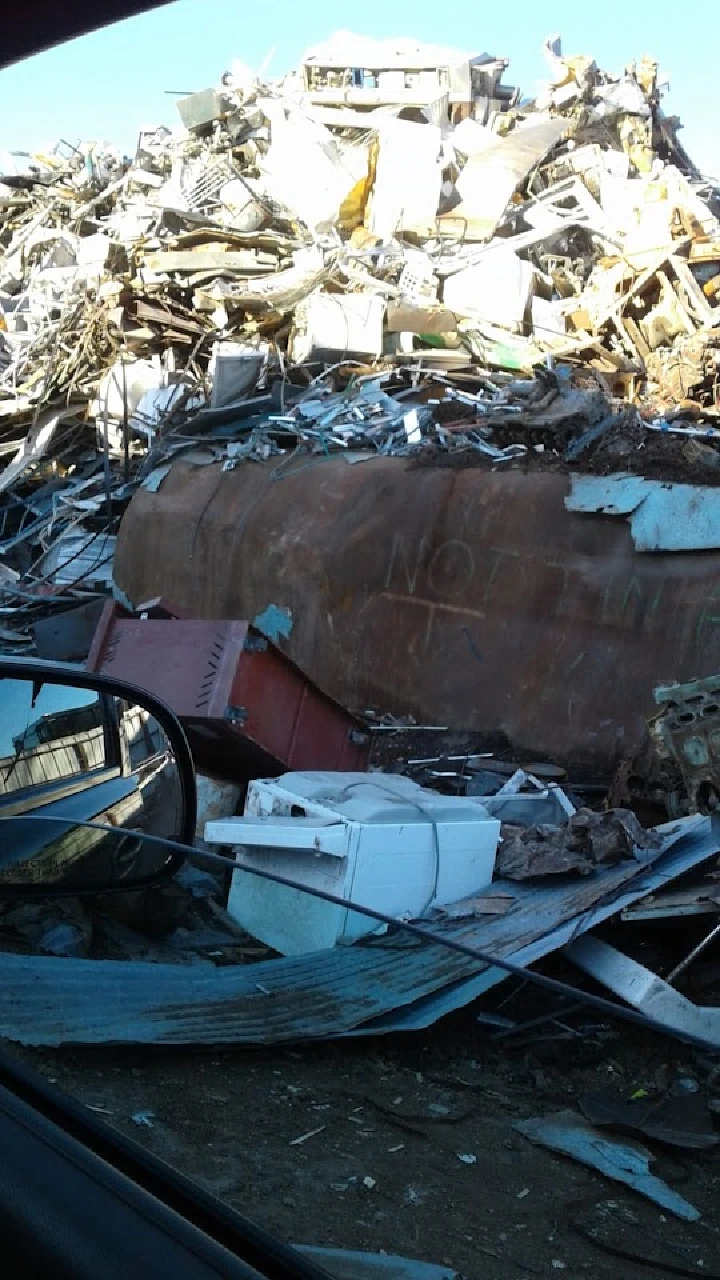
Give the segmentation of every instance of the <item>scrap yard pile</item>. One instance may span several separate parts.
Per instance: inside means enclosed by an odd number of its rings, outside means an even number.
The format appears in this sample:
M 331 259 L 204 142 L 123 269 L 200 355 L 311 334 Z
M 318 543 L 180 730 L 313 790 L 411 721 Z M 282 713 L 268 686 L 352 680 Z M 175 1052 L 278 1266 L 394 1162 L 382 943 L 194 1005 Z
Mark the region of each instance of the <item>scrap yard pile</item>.
M 307 53 L 297 72 L 271 84 L 236 62 L 218 86 L 178 100 L 179 126 L 143 131 L 131 162 L 107 144 L 59 144 L 46 155 L 0 158 L 0 581 L 4 647 L 23 649 L 28 643 L 27 621 L 57 602 L 109 586 L 117 524 L 137 485 L 157 488 L 175 456 L 232 467 L 298 452 L 437 456 L 460 453 L 480 465 L 643 471 L 644 459 L 665 448 L 669 466 L 700 468 L 703 483 L 717 483 L 720 346 L 720 193 L 695 167 L 678 140 L 679 121 L 664 113 L 658 65 L 646 57 L 613 76 L 587 56 L 565 56 L 556 37 L 546 42 L 549 83 L 533 102 L 503 82 L 508 60 L 405 41 L 378 42 L 341 33 Z
M 131 160 L 105 141 L 59 142 L 44 154 L 0 153 L 0 655 L 0 678 L 0 1036 L 76 1095 L 77 1133 L 85 1109 L 144 1139 L 154 1158 L 201 1180 L 209 1232 L 215 1195 L 291 1239 L 308 1237 L 335 1280 L 462 1280 L 462 1276 L 610 1275 L 591 1258 L 602 1250 L 618 1273 L 720 1277 L 717 1152 L 720 1144 L 720 188 L 688 158 L 658 64 L 647 56 L 612 74 L 547 38 L 545 84 L 533 100 L 507 82 L 508 59 L 403 40 L 377 41 L 340 31 L 274 82 L 235 61 L 215 86 L 178 97 L 175 126 L 142 129 Z M 216 1238 L 235 1247 L 229 1217 Z

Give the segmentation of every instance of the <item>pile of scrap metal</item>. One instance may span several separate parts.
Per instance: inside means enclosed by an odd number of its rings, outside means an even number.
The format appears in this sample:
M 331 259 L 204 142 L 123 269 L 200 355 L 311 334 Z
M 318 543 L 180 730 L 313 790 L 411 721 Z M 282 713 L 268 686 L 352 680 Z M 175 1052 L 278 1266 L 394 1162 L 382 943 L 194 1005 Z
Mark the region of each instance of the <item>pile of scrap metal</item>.
M 716 322 L 720 315 L 720 199 L 677 142 L 678 121 L 663 114 L 657 64 L 646 58 L 612 77 L 587 57 L 563 57 L 557 38 L 545 43 L 551 81 L 533 103 L 501 82 L 508 61 L 405 41 L 376 42 L 341 33 L 307 54 L 297 72 L 271 84 L 236 62 L 217 87 L 178 101 L 182 126 L 143 132 L 132 162 L 106 144 L 88 143 L 22 159 L 3 156 L 0 178 L 0 457 L 0 567 L 5 647 L 29 645 L 28 623 L 58 603 L 108 589 L 117 521 L 139 483 L 157 488 L 174 457 L 236 465 L 294 452 L 375 454 L 466 453 L 490 466 L 570 457 L 576 467 L 592 466 L 592 451 L 617 424 L 612 456 L 633 453 L 633 470 L 642 469 L 642 440 L 670 418 L 709 424 L 718 411 Z
M 509 976 L 539 984 L 554 998 L 541 1022 L 558 1017 L 557 995 L 611 1017 L 625 1011 L 707 1050 L 720 1048 L 720 1009 L 695 1003 L 676 983 L 718 936 L 718 924 L 694 947 L 687 938 L 687 905 L 677 905 L 678 890 L 691 874 L 705 892 L 696 913 L 717 917 L 718 836 L 710 818 L 695 814 L 646 832 L 628 814 L 573 814 L 567 796 L 519 777 L 505 794 L 471 800 L 437 795 L 402 777 L 378 773 L 296 772 L 250 784 L 242 816 L 236 815 L 237 794 L 215 792 L 215 817 L 205 806 L 204 844 L 190 858 L 216 875 L 185 867 L 178 888 L 194 900 L 174 913 L 161 938 L 155 901 L 153 934 L 132 903 L 108 911 L 92 908 L 92 927 L 80 903 L 59 913 L 52 903 L 8 908 L 0 922 L 4 978 L 0 998 L 2 1036 L 29 1045 L 148 1043 L 171 1045 L 282 1043 L 423 1029 L 453 1011 L 470 1005 Z M 520 870 L 515 855 L 512 879 L 495 851 L 501 819 L 512 817 L 516 829 L 551 809 L 555 816 L 543 829 L 547 850 L 556 857 Z M 647 935 L 638 922 L 680 916 L 681 961 L 662 979 L 630 954 Z M 608 1003 L 591 984 L 558 982 L 543 971 L 542 960 L 557 952 L 621 1001 Z M 484 1004 L 477 1017 L 506 1036 L 525 1028 Z M 602 925 L 623 920 L 627 951 L 607 942 Z M 229 859 L 208 852 L 208 845 L 236 853 L 228 897 L 222 887 Z M 571 864 L 565 854 L 584 843 L 586 857 Z M 121 959 L 105 959 L 107 942 Z
M 264 633 L 289 622 L 277 608 L 249 623 L 193 620 L 161 600 L 134 615 L 108 601 L 88 659 L 89 668 L 115 679 L 136 679 L 180 717 L 198 770 L 198 809 L 194 845 L 175 883 L 102 903 L 7 903 L 0 915 L 0 950 L 6 948 L 0 1014 L 2 1036 L 30 1044 L 120 1042 L 194 1044 L 288 1041 L 424 1027 L 475 1000 L 511 974 L 583 1003 L 598 1001 L 586 987 L 556 983 L 535 966 L 557 951 L 626 1003 L 599 1005 L 606 1017 L 631 1006 L 645 1019 L 704 1048 L 720 1048 L 720 1009 L 698 1005 L 672 985 L 720 935 L 718 923 L 694 945 L 687 935 L 687 916 L 718 916 L 720 680 L 712 679 L 657 690 L 661 712 L 651 727 L 660 752 L 679 771 L 690 813 L 647 830 L 628 809 L 579 807 L 550 767 L 508 770 L 488 756 L 450 757 L 447 770 L 431 759 L 408 761 L 402 773 L 370 769 L 372 742 L 367 727 L 320 691 Z M 630 948 L 643 940 L 636 922 L 679 917 L 681 957 L 665 980 L 608 941 L 599 926 L 625 920 Z

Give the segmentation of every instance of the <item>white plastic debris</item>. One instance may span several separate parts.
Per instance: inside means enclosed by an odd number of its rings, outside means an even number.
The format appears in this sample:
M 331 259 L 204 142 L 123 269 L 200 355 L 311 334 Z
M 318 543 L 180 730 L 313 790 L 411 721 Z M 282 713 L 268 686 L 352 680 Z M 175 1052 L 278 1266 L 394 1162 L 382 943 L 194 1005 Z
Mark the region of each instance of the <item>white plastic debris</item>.
M 400 231 L 428 238 L 435 234 L 442 176 L 441 163 L 441 137 L 439 127 L 399 120 L 389 120 L 379 128 L 379 147 L 374 184 L 370 202 L 369 231 L 383 242 L 388 242 Z

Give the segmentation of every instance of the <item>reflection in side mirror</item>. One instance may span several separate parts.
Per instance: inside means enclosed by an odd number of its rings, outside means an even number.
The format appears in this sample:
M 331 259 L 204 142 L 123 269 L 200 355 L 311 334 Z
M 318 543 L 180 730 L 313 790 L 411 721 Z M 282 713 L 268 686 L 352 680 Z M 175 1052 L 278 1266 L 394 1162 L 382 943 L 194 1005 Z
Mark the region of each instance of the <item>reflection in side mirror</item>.
M 23 891 L 77 893 L 139 888 L 174 873 L 183 857 L 145 835 L 182 843 L 191 838 L 194 815 L 194 784 L 187 744 L 177 720 L 149 696 L 101 676 L 77 673 L 53 664 L 33 663 L 0 659 L 0 898 Z M 89 822 L 116 828 L 112 833 L 78 825 Z
M 149 840 L 141 833 L 127 830 L 105 831 L 80 825 L 74 820 L 48 821 L 46 817 L 29 815 L 4 818 L 0 807 L 0 897 L 6 888 L 32 887 L 45 892 L 62 887 L 64 893 L 107 892 L 108 888 L 136 889 L 174 872 L 177 867 L 176 855 L 159 841 Z

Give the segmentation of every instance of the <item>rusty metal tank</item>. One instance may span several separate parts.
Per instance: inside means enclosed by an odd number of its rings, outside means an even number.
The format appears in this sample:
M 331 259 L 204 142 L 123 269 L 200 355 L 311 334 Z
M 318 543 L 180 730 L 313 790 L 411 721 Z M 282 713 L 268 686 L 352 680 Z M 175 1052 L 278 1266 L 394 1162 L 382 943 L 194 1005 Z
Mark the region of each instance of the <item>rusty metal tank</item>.
M 292 630 L 282 646 L 323 689 L 355 711 L 370 708 L 505 740 L 518 751 L 606 774 L 642 742 L 655 683 L 709 674 L 720 668 L 720 557 L 717 553 L 637 554 L 625 520 L 567 513 L 563 504 L 570 482 L 564 474 L 413 465 L 402 458 L 381 458 L 349 464 L 343 457 L 264 465 L 247 464 L 224 473 L 220 465 L 175 464 L 157 492 L 138 490 L 120 528 L 115 569 L 117 584 L 135 604 L 161 595 L 200 617 L 252 619 L 271 604 L 291 610 Z

